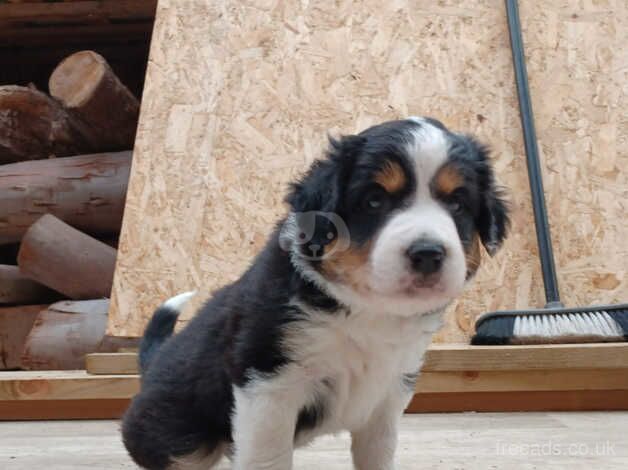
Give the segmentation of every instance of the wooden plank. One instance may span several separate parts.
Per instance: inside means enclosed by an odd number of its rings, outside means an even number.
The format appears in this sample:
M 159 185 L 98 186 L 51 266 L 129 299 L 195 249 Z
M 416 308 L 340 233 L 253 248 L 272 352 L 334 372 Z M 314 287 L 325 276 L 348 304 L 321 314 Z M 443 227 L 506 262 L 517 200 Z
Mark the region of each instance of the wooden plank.
M 432 344 L 426 352 L 422 371 L 427 372 L 450 371 L 499 371 L 562 369 L 609 369 L 628 368 L 628 343 L 599 343 L 597 344 L 565 344 L 514 346 L 471 346 L 467 344 Z M 106 367 L 115 372 L 120 369 L 115 365 L 116 357 L 115 353 L 99 359 L 108 363 Z M 122 365 L 123 370 L 130 370 L 128 365 Z M 125 361 L 129 359 L 125 357 L 121 357 Z
M 628 410 L 628 394 L 625 390 L 613 391 L 581 391 L 541 392 L 518 392 L 498 393 L 494 392 L 464 393 L 437 393 L 416 395 L 408 407 L 405 413 L 458 412 L 473 411 L 482 412 L 527 411 L 595 411 Z M 81 419 L 116 419 L 121 418 L 131 399 L 110 399 L 82 400 L 32 400 L 26 401 L 0 400 L 0 420 Z
M 108 399 L 130 399 L 139 389 L 139 377 L 135 375 L 91 375 L 78 369 L 77 371 L 38 371 L 0 372 L 0 401 L 64 400 L 75 399 L 85 400 Z
M 83 399 L 61 400 L 35 400 L 21 401 L 11 400 L 5 401 L 0 399 L 0 421 L 29 420 L 52 420 L 85 419 L 120 419 L 131 400 L 127 398 L 119 399 Z
M 131 397 L 139 391 L 139 377 L 135 375 L 90 375 L 83 371 L 51 371 L 47 372 L 0 372 L 0 419 L 32 419 L 109 418 L 119 416 Z M 440 381 L 437 388 L 434 381 L 431 389 L 419 390 L 408 408 L 407 412 L 492 411 L 598 410 L 628 410 L 628 393 L 624 382 L 620 380 L 621 389 L 597 390 L 593 389 L 571 390 L 529 390 L 505 391 L 506 387 L 496 379 L 502 372 L 496 371 L 493 385 L 455 388 L 450 377 Z M 624 371 L 619 371 L 617 375 L 626 375 Z M 575 374 L 581 374 L 583 370 L 576 370 Z M 512 375 L 504 380 L 512 381 Z M 34 403 L 30 409 L 27 403 Z M 491 386 L 499 391 L 491 391 Z M 539 372 L 531 371 L 524 374 Z
M 443 393 L 416 394 L 406 410 L 407 413 L 448 412 L 462 412 L 466 411 L 487 412 L 532 411 L 597 411 L 628 410 L 628 390 L 576 390 L 574 391 L 497 392 Z
M 597 367 L 595 363 L 592 368 L 585 369 L 578 367 L 569 369 L 555 368 L 550 369 L 508 370 L 484 370 L 480 369 L 468 370 L 423 370 L 417 384 L 417 393 L 433 393 L 452 392 L 463 393 L 470 392 L 568 390 L 599 390 L 628 389 L 628 368 L 613 368 Z M 114 353 L 106 354 L 99 353 L 87 355 L 87 372 L 93 374 L 137 374 L 137 353 Z
M 628 368 L 620 369 L 573 369 L 569 370 L 559 369 L 537 370 L 495 371 L 452 371 L 422 372 L 419 377 L 416 388 L 418 394 L 429 393 L 503 392 L 522 391 L 593 390 L 614 390 L 619 389 L 628 391 Z
M 465 344 L 431 344 L 426 353 L 422 369 L 425 372 L 450 371 L 501 371 L 564 369 L 609 369 L 628 368 L 628 343 L 601 343 L 596 344 L 533 345 L 525 346 L 472 346 Z M 136 373 L 126 361 L 133 361 L 125 356 L 120 356 L 121 366 L 116 365 L 116 352 L 94 359 L 110 373 Z
M 546 345 L 508 346 L 473 346 L 465 344 L 432 344 L 426 353 L 423 365 L 423 371 L 463 371 L 557 369 L 628 368 L 628 343 L 600 343 L 598 344 L 568 344 Z
M 628 393 L 624 390 L 567 390 L 561 391 L 511 392 L 423 393 L 415 396 L 405 412 L 410 413 L 473 411 L 482 412 L 525 411 L 575 411 L 628 410 Z M 0 400 L 0 420 L 31 419 L 119 419 L 131 398 L 101 399 L 86 399 Z
M 86 373 L 99 375 L 116 374 L 138 374 L 138 368 L 137 353 L 131 352 L 121 352 L 117 353 L 100 353 L 88 354 L 86 357 Z
M 628 367 L 610 367 L 608 363 L 619 359 L 624 350 L 621 345 L 599 345 L 554 345 L 547 347 L 498 347 L 490 348 L 440 345 L 431 347 L 426 358 L 426 366 L 417 383 L 417 392 L 407 412 L 590 410 L 628 410 Z M 83 417 L 113 417 L 108 409 L 98 410 L 98 403 L 104 400 L 124 400 L 116 405 L 115 412 L 121 412 L 127 402 L 139 389 L 139 375 L 133 374 L 137 369 L 136 352 L 88 355 L 87 366 L 92 375 L 84 371 L 9 372 L 0 374 L 0 419 L 5 415 L 13 418 L 30 419 L 38 417 L 49 419 Z M 20 404 L 12 413 L 4 403 L 45 402 L 51 403 L 49 407 L 37 405 L 32 411 Z M 526 359 L 542 364 L 553 369 L 531 368 Z M 495 362 L 494 357 L 506 357 L 507 361 Z M 503 362 L 512 366 L 512 370 L 506 370 Z M 504 354 L 504 350 L 515 351 L 512 355 Z M 470 370 L 459 370 L 462 364 Z M 75 405 L 68 404 L 71 400 L 78 401 Z M 54 407 L 60 411 L 48 411 Z M 594 362 L 594 358 L 605 363 Z

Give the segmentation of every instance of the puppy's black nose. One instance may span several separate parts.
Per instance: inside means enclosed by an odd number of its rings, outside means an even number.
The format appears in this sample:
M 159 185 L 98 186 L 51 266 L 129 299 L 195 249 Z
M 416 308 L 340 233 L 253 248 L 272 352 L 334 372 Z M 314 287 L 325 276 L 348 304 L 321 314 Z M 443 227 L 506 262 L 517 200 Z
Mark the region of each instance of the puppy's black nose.
M 318 253 L 321 247 L 319 244 L 311 244 L 308 246 L 313 256 L 316 256 L 320 253 Z
M 443 245 L 437 242 L 426 240 L 417 240 L 411 244 L 406 253 L 414 270 L 425 275 L 433 274 L 441 269 L 444 260 L 446 251 Z

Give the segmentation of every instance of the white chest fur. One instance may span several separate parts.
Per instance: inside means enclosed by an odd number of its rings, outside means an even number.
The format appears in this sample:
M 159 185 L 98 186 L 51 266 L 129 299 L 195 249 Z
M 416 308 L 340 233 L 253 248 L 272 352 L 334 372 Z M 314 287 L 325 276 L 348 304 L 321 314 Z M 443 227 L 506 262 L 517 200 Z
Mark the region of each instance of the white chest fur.
M 325 419 L 320 427 L 312 431 L 308 437 L 341 430 L 357 430 L 363 426 L 380 403 L 395 389 L 408 396 L 408 390 L 403 391 L 402 375 L 417 372 L 422 365 L 423 355 L 430 342 L 432 335 L 442 324 L 442 312 L 407 318 L 366 312 L 352 312 L 348 315 L 313 312 L 308 321 L 304 321 L 289 336 L 288 345 L 307 382 L 313 387 L 310 393 L 323 399 Z

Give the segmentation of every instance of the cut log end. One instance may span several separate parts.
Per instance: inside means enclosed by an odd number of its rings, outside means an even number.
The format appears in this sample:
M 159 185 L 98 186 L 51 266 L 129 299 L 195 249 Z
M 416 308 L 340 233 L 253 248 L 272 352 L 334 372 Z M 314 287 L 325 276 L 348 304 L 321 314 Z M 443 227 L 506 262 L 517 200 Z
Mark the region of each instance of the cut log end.
M 59 64 L 50 77 L 49 84 L 51 95 L 58 99 L 66 106 L 71 108 L 84 106 L 94 93 L 103 80 L 109 68 L 105 60 L 98 54 L 92 51 L 81 51 L 66 58 Z
M 89 130 L 89 140 L 98 148 L 104 151 L 126 150 L 132 148 L 139 114 L 139 101 L 117 77 L 103 57 L 93 51 L 80 51 L 66 58 L 59 64 L 50 77 L 49 84 L 51 95 L 62 103 L 70 113 L 80 118 Z

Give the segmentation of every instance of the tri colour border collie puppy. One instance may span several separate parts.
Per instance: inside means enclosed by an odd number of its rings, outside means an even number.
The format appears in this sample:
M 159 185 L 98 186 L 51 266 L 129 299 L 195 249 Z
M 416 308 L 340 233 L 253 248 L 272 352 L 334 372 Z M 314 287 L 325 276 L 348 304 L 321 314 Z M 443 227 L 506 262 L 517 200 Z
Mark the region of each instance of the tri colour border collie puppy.
M 177 295 L 158 308 L 148 326 L 140 350 L 142 386 L 123 420 L 123 438 L 128 451 L 140 466 L 154 470 L 209 469 L 226 454 L 236 470 L 286 470 L 292 468 L 292 450 L 323 434 L 349 430 L 352 440 L 351 450 L 355 467 L 360 470 L 393 470 L 399 420 L 413 393 L 415 381 L 432 334 L 441 326 L 443 310 L 461 291 L 480 265 L 480 242 L 492 255 L 504 240 L 508 225 L 508 209 L 496 184 L 486 148 L 470 137 L 447 130 L 440 122 L 427 118 L 411 118 L 379 124 L 360 133 L 332 140 L 325 158 L 316 162 L 286 197 L 291 211 L 275 230 L 264 249 L 240 279 L 216 292 L 182 331 L 171 337 L 178 313 L 191 294 Z

